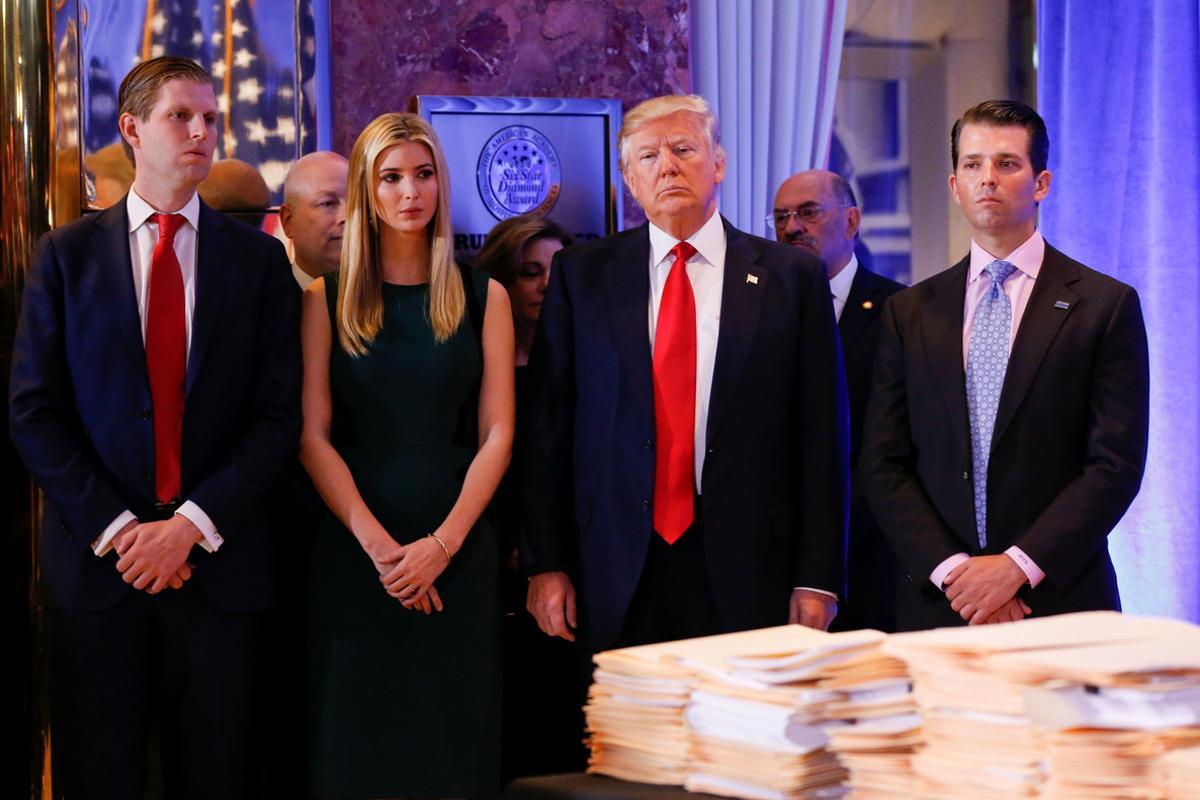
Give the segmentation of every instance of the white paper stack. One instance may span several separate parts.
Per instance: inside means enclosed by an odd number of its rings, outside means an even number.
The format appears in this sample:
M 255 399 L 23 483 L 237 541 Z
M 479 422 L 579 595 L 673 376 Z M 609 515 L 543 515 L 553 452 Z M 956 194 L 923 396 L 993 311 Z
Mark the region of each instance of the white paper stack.
M 585 709 L 588 745 L 590 749 L 588 772 L 608 775 L 626 780 L 650 783 L 683 785 L 690 749 L 687 735 L 682 716 L 689 700 L 693 680 L 688 671 L 663 658 L 666 652 L 661 644 L 599 653 L 595 658 L 596 668 Z
M 917 740 L 914 732 L 918 724 L 904 663 L 879 651 L 886 635 L 874 630 L 827 634 L 790 626 L 756 649 L 746 646 L 716 663 L 689 663 L 704 676 L 686 716 L 695 733 L 695 755 L 687 787 L 725 794 L 714 777 L 739 780 L 738 796 L 763 797 L 767 789 L 776 797 L 835 796 L 850 788 L 866 797 L 884 787 L 900 796 L 909 784 L 907 758 Z M 739 737 L 757 751 L 755 755 L 730 749 L 723 741 Z M 846 779 L 847 757 L 856 762 L 844 789 L 833 786 L 833 779 Z M 751 739 L 744 721 L 756 718 Z M 773 767 L 760 762 L 768 753 L 777 763 Z M 791 754 L 785 761 L 777 753 Z
M 886 800 L 910 797 L 914 789 L 914 776 L 911 760 L 923 740 L 920 718 L 912 691 L 911 679 L 904 661 L 882 653 L 882 638 L 843 662 L 831 665 L 818 683 L 820 688 L 839 691 L 843 697 L 824 708 L 826 718 L 842 722 L 828 728 L 830 746 L 849 773 L 848 785 L 855 800 Z
M 646 783 L 686 785 L 694 761 L 723 760 L 729 745 L 752 748 L 767 742 L 783 743 L 785 749 L 762 760 L 767 766 L 775 765 L 783 754 L 784 772 L 791 761 L 810 762 L 807 746 L 786 741 L 773 716 L 762 717 L 763 705 L 769 713 L 782 695 L 798 703 L 794 689 L 765 696 L 760 692 L 770 686 L 756 681 L 736 681 L 736 690 L 747 692 L 752 711 L 737 720 L 737 733 L 708 737 L 713 727 L 726 732 L 727 710 L 697 712 L 703 728 L 699 731 L 686 728 L 684 718 L 693 690 L 715 680 L 725 681 L 729 673 L 722 665 L 728 654 L 777 652 L 831 636 L 827 633 L 794 626 L 771 628 L 608 651 L 594 657 L 597 667 L 585 709 L 590 755 L 588 771 Z M 746 771 L 747 755 L 739 750 L 732 758 L 741 765 L 728 776 L 712 774 L 714 783 L 726 778 L 734 784 Z M 721 793 L 752 797 L 753 786 L 730 785 Z M 709 738 L 718 740 L 715 744 L 702 741 Z
M 891 636 L 882 649 L 908 663 L 922 719 L 926 745 L 912 760 L 919 794 L 932 798 L 988 798 L 1041 796 L 1052 771 L 1061 797 L 1140 797 L 1111 792 L 1119 783 L 1104 784 L 1110 794 L 1075 794 L 1077 768 L 1055 771 L 1049 766 L 1052 741 L 1064 764 L 1075 763 L 1056 736 L 1056 725 L 1035 725 L 1024 695 L 1030 686 L 1062 685 L 1065 664 L 1053 661 L 1059 657 L 1080 666 L 1077 656 L 1090 646 L 1103 646 L 1111 652 L 1129 653 L 1144 650 L 1148 642 L 1170 641 L 1181 634 L 1194 635 L 1194 627 L 1180 622 L 1128 616 L 1113 612 L 1087 612 L 998 625 L 936 630 Z
M 1160 760 L 1174 750 L 1200 745 L 1200 633 L 1192 626 L 1182 626 L 1168 638 L 1160 636 L 1131 644 L 1085 646 L 1000 655 L 988 659 L 998 675 L 1035 684 L 1025 692 L 1027 714 L 1035 724 L 1047 730 L 1047 778 L 1045 798 L 1170 798 Z
M 1171 800 L 1200 800 L 1200 746 L 1171 751 L 1162 757 L 1159 765 L 1162 771 L 1162 778 L 1167 797 Z

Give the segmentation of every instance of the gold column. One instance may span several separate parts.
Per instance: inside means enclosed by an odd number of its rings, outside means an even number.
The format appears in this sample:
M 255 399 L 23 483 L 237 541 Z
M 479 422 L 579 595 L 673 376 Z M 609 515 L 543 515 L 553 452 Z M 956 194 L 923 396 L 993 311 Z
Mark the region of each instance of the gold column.
M 74 0 L 0 0 L 0 38 L 4 55 L 0 65 L 0 385 L 3 389 L 5 430 L 12 344 L 27 264 L 37 238 L 51 227 L 79 216 L 78 54 Z M 4 595 L 3 637 L 17 649 L 18 678 L 0 690 L 0 703 L 6 710 L 3 734 L 12 755 L 0 778 L 0 794 L 11 797 L 50 798 L 48 703 L 41 610 L 36 592 L 37 542 L 41 516 L 41 500 L 6 436 L 0 442 L 0 469 L 10 477 L 0 489 L 0 507 L 7 533 L 0 570 Z M 64 20 L 57 56 L 54 38 L 55 19 Z

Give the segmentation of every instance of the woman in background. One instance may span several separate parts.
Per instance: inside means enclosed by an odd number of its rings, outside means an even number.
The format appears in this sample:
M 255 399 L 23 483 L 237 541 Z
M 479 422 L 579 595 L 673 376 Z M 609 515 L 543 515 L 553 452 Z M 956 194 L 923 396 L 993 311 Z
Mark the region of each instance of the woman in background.
M 512 307 L 516 344 L 516 367 L 527 365 L 537 326 L 542 301 L 549 281 L 552 259 L 555 253 L 574 242 L 572 238 L 559 224 L 543 217 L 527 214 L 506 219 L 494 226 L 474 262 L 475 268 L 488 274 L 502 285 L 508 293 Z
M 496 535 L 481 518 L 510 460 L 513 426 L 513 329 L 508 297 L 499 284 L 456 267 L 453 260 L 447 168 L 434 131 L 416 115 L 393 113 L 376 118 L 360 135 L 351 154 L 343 252 L 338 273 L 315 281 L 304 294 L 302 335 L 304 359 L 302 461 L 332 513 L 314 541 L 309 598 L 309 691 L 312 793 L 320 797 L 482 797 L 498 793 L 501 656 Z
M 505 561 L 502 575 L 505 645 L 503 777 L 506 781 L 515 777 L 582 770 L 585 765 L 585 753 L 577 733 L 583 728 L 581 707 L 584 699 L 575 696 L 576 659 L 569 643 L 544 636 L 525 609 L 527 584 L 516 562 L 520 527 L 518 488 L 514 480 L 519 453 L 514 451 L 514 466 L 500 486 L 495 499 L 496 518 Z M 555 221 L 532 215 L 522 215 L 502 221 L 492 229 L 474 263 L 476 268 L 489 274 L 506 289 L 511 302 L 516 341 L 515 356 L 518 404 L 521 392 L 522 376 L 534 341 L 541 305 L 550 277 L 553 254 L 573 243 L 572 237 Z

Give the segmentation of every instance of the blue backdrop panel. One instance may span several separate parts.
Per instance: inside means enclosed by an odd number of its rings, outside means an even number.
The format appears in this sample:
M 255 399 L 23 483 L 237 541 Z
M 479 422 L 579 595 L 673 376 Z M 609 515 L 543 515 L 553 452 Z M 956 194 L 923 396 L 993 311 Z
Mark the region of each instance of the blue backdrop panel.
M 1196 0 L 1116 0 L 1099 4 L 1090 0 L 1040 0 L 1038 7 L 1039 105 L 1050 129 L 1052 186 L 1041 213 L 1041 226 L 1050 242 L 1078 259 L 1138 288 L 1149 335 L 1151 372 L 1150 450 L 1147 470 L 1140 495 L 1110 540 L 1126 610 L 1175 616 L 1200 621 L 1200 2 Z

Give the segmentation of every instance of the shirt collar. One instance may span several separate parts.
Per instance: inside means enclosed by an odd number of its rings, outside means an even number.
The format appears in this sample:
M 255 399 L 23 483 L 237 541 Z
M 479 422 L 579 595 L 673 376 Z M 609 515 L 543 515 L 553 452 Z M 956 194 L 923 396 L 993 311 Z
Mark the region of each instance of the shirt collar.
M 685 240 L 696 248 L 698 254 L 710 265 L 720 263 L 718 256 L 723 253 L 726 243 L 724 227 L 720 215 L 714 211 L 710 218 L 694 233 Z M 679 241 L 650 222 L 649 229 L 652 264 L 656 266 L 662 263 L 668 256 L 671 250 Z
M 858 261 L 856 255 L 852 253 L 851 258 L 844 268 L 835 275 L 830 281 L 830 289 L 833 296 L 845 303 L 848 298 L 854 278 L 858 268 Z
M 1034 233 L 1003 260 L 1009 262 L 1020 272 L 1036 280 L 1044 258 L 1045 242 L 1040 232 L 1035 229 Z M 968 277 L 969 284 L 977 280 L 985 267 L 997 259 L 972 239 Z
M 159 212 L 155 209 L 138 194 L 135 189 L 131 188 L 127 196 L 127 212 L 130 232 L 138 229 L 149 220 L 151 216 Z M 182 208 L 172 212 L 183 216 L 194 230 L 198 230 L 199 201 L 198 193 L 194 192 Z

